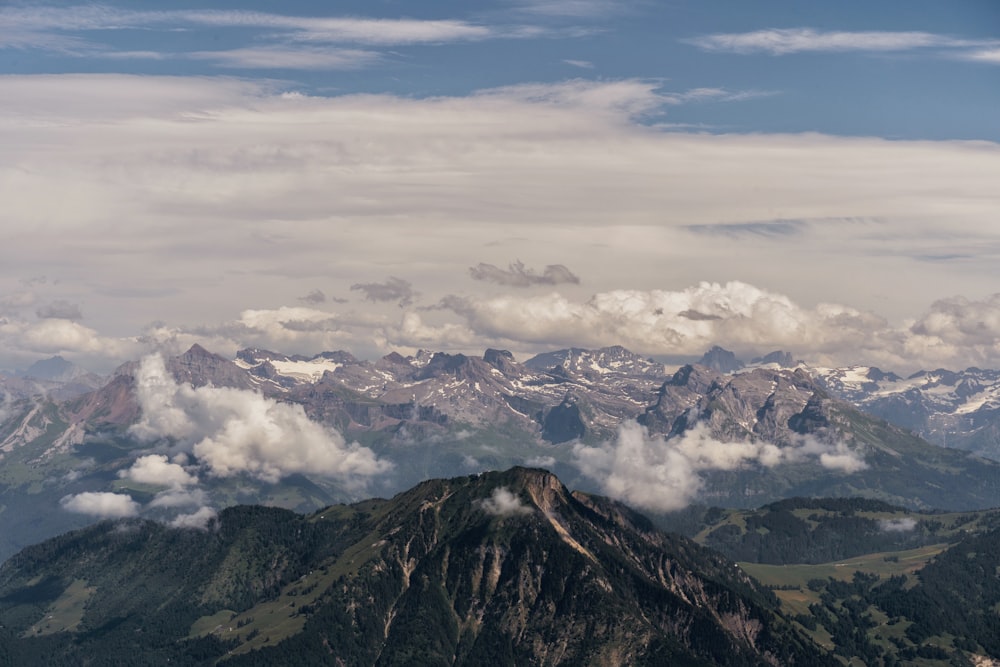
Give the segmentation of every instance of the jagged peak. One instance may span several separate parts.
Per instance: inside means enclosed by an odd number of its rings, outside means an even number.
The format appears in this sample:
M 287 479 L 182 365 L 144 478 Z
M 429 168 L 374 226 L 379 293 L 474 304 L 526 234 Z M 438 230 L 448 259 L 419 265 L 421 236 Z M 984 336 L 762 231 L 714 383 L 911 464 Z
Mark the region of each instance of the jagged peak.
M 181 356 L 218 356 L 210 352 L 199 344 L 195 343 L 185 352 Z
M 381 357 L 382 361 L 393 364 L 409 365 L 409 360 L 398 352 L 394 351 Z
M 734 353 L 719 346 L 715 345 L 706 352 L 697 363 L 722 373 L 730 373 L 742 369 L 745 365 L 742 361 L 738 359 Z

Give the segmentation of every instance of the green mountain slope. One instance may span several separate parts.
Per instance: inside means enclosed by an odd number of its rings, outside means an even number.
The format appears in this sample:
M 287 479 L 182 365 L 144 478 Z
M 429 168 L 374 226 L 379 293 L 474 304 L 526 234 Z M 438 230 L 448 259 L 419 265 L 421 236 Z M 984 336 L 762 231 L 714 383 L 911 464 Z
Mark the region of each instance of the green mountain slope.
M 929 545 L 955 544 L 970 534 L 979 534 L 1000 527 L 1000 510 L 962 512 L 916 511 L 865 498 L 803 498 L 799 497 L 771 503 L 754 510 L 723 509 L 716 507 L 693 506 L 674 514 L 653 515 L 654 522 L 662 528 L 689 536 L 702 545 L 715 549 L 733 560 L 776 565 L 822 563 L 852 558 L 878 552 L 902 551 Z
M 570 494 L 554 476 L 541 470 L 513 469 L 508 472 L 426 482 L 392 499 L 328 508 L 307 517 L 275 508 L 237 507 L 223 511 L 212 531 L 179 530 L 144 521 L 99 524 L 26 549 L 0 569 L 0 664 L 213 664 L 222 658 L 224 664 L 472 665 L 537 664 L 818 665 L 835 664 L 777 612 L 777 599 L 724 558 L 684 538 L 660 533 L 645 518 L 610 500 Z

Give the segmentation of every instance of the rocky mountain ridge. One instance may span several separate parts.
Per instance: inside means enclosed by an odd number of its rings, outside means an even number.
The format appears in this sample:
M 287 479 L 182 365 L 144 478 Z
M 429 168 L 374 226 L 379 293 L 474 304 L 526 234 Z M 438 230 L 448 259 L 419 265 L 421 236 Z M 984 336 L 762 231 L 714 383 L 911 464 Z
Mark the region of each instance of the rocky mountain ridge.
M 803 365 L 785 368 L 789 355 L 777 352 L 740 371 L 726 374 L 695 363 L 669 374 L 662 365 L 621 348 L 556 351 L 521 362 L 504 350 L 488 350 L 480 357 L 422 351 L 409 357 L 394 353 L 372 362 L 337 351 L 306 357 L 255 349 L 241 350 L 233 361 L 196 346 L 163 362 L 165 371 L 179 387 L 210 389 L 228 411 L 235 403 L 256 411 L 239 413 L 243 422 L 278 405 L 292 406 L 318 427 L 386 462 L 377 484 L 394 491 L 425 479 L 521 464 L 544 465 L 580 488 L 601 491 L 610 475 L 650 474 L 675 458 L 699 501 L 729 507 L 753 507 L 789 496 L 868 496 L 913 508 L 973 509 L 1000 506 L 1000 464 L 928 444 L 907 431 L 859 411 Z M 135 384 L 139 361 L 123 365 L 101 388 L 65 401 L 42 395 L 8 400 L 0 427 L 0 554 L 85 523 L 86 517 L 66 513 L 61 499 L 83 493 L 114 493 L 137 502 L 150 502 L 170 489 L 133 481 L 129 470 L 142 456 L 177 457 L 170 436 L 139 441 L 132 427 L 145 417 Z M 265 483 L 249 475 L 220 477 L 209 471 L 198 478 L 198 496 L 216 509 L 238 502 L 267 502 L 302 511 L 355 497 L 337 478 L 302 467 L 297 475 L 277 474 Z M 216 442 L 221 433 L 214 431 L 189 441 L 178 483 L 189 484 L 200 463 L 190 447 L 201 438 Z M 210 416 L 197 390 L 191 389 L 180 405 L 150 404 L 154 410 L 197 410 L 203 423 Z M 623 447 L 642 446 L 646 464 L 641 470 L 614 472 L 630 464 Z M 224 436 L 254 438 L 269 436 L 234 427 Z M 642 443 L 622 427 L 637 421 L 643 425 Z M 597 454 L 603 463 L 587 467 L 581 457 Z M 238 453 L 242 456 L 260 444 L 255 440 Z M 216 396 L 221 387 L 233 393 Z M 279 457 L 267 465 L 282 465 Z
M 873 367 L 853 366 L 845 368 L 817 368 L 813 372 L 830 392 L 848 401 L 869 413 L 910 429 L 928 441 L 948 447 L 961 449 L 1000 460 L 1000 371 L 971 367 L 961 371 L 939 369 L 932 371 L 919 371 L 905 378 Z

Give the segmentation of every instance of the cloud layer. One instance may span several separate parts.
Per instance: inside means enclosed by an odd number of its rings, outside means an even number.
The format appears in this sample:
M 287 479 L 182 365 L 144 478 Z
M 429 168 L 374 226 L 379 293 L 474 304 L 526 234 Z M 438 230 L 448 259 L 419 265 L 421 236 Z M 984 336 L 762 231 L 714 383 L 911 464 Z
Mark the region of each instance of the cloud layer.
M 790 348 L 799 358 L 882 364 L 899 370 L 997 360 L 997 332 L 988 321 L 978 337 L 956 319 L 935 328 L 948 307 L 967 311 L 992 299 L 982 281 L 1000 255 L 999 208 L 1000 148 L 989 142 L 901 141 L 816 135 L 712 135 L 669 132 L 658 124 L 676 106 L 724 99 L 717 88 L 665 89 L 657 82 L 634 79 L 513 85 L 460 96 L 417 99 L 390 95 L 346 95 L 324 98 L 295 93 L 272 81 L 109 75 L 0 76 L 0 139 L 9 150 L 0 155 L 0 193 L 5 203 L 5 226 L 18 244 L 0 246 L 0 367 L 23 367 L 53 353 L 107 369 L 154 349 L 199 343 L 225 354 L 250 345 L 303 353 L 344 347 L 363 357 L 414 347 L 475 352 L 495 343 L 525 354 L 560 345 L 620 344 L 648 354 L 701 354 L 708 346 Z M 504 294 L 522 285 L 559 287 L 556 294 Z M 444 305 L 435 311 L 411 309 L 419 291 L 423 303 Z

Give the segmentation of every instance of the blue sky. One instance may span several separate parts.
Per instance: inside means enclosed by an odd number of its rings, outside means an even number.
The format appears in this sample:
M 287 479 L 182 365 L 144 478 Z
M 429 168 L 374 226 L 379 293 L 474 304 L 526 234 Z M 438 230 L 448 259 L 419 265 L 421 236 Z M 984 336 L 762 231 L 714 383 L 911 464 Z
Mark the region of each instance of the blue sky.
M 420 97 L 467 94 L 479 89 L 580 77 L 593 80 L 635 78 L 658 82 L 664 91 L 680 94 L 700 89 L 720 89 L 742 97 L 706 97 L 665 111 L 665 121 L 713 131 L 815 132 L 901 138 L 1000 139 L 1000 114 L 987 112 L 1000 107 L 1000 9 L 995 2 L 844 2 L 830 3 L 717 1 L 705 2 L 577 2 L 395 2 L 281 3 L 235 3 L 11 4 L 3 11 L 2 71 L 9 74 L 99 72 L 267 78 L 314 96 L 368 91 Z
M 814 363 L 873 362 L 899 371 L 927 365 L 1000 365 L 1000 290 L 993 281 L 1000 256 L 1000 6 L 993 2 L 612 2 L 600 0 L 511 0 L 502 2 L 6 3 L 0 9 L 0 184 L 0 223 L 9 234 L 0 253 L 0 368 L 15 368 L 56 352 L 102 370 L 154 348 L 179 348 L 196 341 L 228 355 L 247 344 L 305 353 L 340 347 L 365 357 L 423 347 L 474 352 L 493 345 L 524 354 L 560 346 L 621 344 L 663 357 L 694 355 L 716 342 L 750 355 L 782 347 Z

